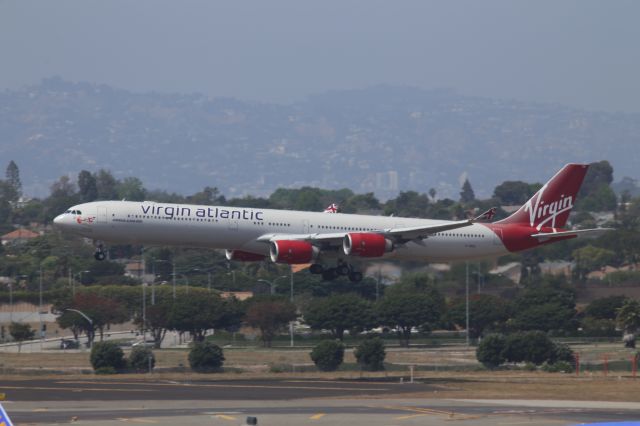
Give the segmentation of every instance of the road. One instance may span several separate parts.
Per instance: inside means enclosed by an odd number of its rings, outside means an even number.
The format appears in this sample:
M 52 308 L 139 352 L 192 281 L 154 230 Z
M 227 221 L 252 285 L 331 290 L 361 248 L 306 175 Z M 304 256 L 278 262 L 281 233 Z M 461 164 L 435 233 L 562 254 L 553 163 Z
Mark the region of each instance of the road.
M 602 421 L 640 420 L 640 403 L 575 402 L 565 401 L 464 400 L 424 398 L 416 399 L 414 392 L 422 393 L 434 390 L 429 384 L 418 383 L 410 384 L 385 381 L 274 380 L 238 380 L 185 382 L 130 380 L 93 380 L 2 380 L 0 391 L 7 394 L 5 406 L 15 423 L 44 424 L 74 422 L 74 424 L 111 425 L 126 423 L 143 423 L 163 425 L 241 425 L 248 416 L 257 416 L 260 425 L 311 425 L 318 424 L 360 426 L 416 425 L 420 424 L 449 425 L 454 421 L 476 425 L 555 425 Z

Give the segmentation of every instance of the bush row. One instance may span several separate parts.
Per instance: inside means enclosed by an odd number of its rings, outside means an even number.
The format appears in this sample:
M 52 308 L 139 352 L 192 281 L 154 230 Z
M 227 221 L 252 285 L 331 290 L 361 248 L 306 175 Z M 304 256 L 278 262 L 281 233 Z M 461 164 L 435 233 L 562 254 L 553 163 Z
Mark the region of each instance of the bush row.
M 496 334 L 489 335 L 482 340 L 477 349 L 476 354 L 477 359 L 488 368 L 495 368 L 507 362 L 514 363 L 526 362 L 538 366 L 544 364 L 552 365 L 559 362 L 570 363 L 574 362 L 574 355 L 570 348 L 566 345 L 553 342 L 546 333 L 539 331 L 518 332 L 510 335 Z

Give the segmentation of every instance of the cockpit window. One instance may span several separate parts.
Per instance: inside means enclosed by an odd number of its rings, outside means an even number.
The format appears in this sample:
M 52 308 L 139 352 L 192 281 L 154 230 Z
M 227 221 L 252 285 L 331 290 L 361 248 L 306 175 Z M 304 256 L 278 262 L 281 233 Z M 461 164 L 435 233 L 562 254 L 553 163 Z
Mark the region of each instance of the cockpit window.
M 77 210 L 76 213 L 79 215 L 83 214 L 80 212 L 82 211 Z
M 71 213 L 71 210 L 68 210 L 63 213 L 67 214 Z

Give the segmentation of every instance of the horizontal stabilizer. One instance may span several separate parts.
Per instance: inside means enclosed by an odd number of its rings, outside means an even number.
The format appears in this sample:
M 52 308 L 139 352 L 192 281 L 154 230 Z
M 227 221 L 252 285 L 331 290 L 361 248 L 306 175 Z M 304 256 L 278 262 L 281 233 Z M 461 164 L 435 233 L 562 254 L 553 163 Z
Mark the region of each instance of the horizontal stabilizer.
M 571 236 L 582 237 L 597 237 L 609 231 L 613 230 L 613 228 L 595 228 L 593 229 L 588 229 L 574 230 L 562 231 L 547 233 L 539 233 L 531 235 L 533 237 L 539 239 L 545 239 L 565 237 Z

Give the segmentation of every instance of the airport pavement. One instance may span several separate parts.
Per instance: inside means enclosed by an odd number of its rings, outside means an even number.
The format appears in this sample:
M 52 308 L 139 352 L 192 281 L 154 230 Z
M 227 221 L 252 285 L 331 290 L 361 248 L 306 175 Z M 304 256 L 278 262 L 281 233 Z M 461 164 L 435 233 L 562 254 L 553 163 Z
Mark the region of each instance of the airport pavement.
M 6 408 L 16 424 L 41 424 L 64 423 L 105 426 L 126 423 L 141 423 L 163 425 L 243 425 L 247 417 L 257 417 L 259 425 L 313 425 L 322 424 L 358 426 L 423 425 L 450 425 L 454 423 L 480 425 L 564 425 L 601 421 L 640 420 L 640 403 L 617 403 L 582 401 L 549 401 L 423 399 L 416 399 L 411 393 L 430 390 L 429 384 L 407 384 L 379 381 L 373 382 L 313 380 L 249 380 L 184 383 L 160 381 L 146 382 L 131 380 L 102 381 L 98 380 L 17 380 L 1 382 L 0 392 L 7 393 Z

